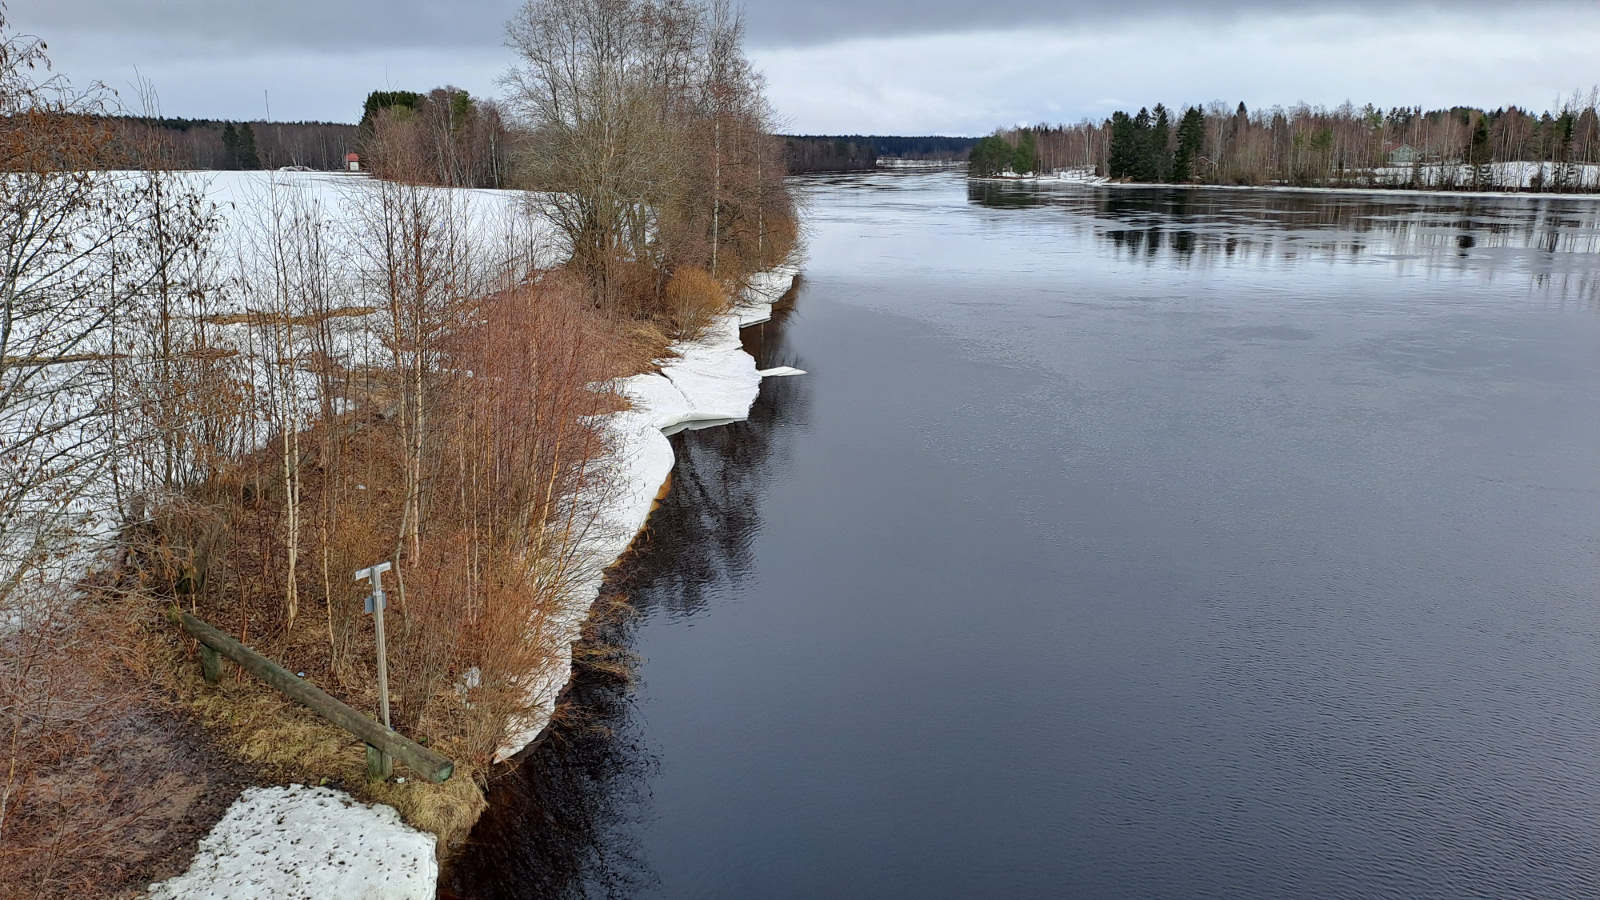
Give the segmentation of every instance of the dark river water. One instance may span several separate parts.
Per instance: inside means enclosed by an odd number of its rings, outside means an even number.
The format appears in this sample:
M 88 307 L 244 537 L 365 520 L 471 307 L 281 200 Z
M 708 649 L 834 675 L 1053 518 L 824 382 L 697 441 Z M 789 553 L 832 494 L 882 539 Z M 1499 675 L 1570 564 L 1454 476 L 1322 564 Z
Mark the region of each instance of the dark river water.
M 808 180 L 809 259 L 792 307 L 745 337 L 764 365 L 795 364 L 811 374 L 767 381 L 749 423 L 680 435 L 673 490 L 609 592 L 630 605 L 594 628 L 596 640 L 557 727 L 505 781 L 448 884 L 462 897 L 859 898 L 1079 897 L 1092 898 L 1592 898 L 1600 895 L 1600 204 L 1581 201 L 975 185 L 947 173 Z

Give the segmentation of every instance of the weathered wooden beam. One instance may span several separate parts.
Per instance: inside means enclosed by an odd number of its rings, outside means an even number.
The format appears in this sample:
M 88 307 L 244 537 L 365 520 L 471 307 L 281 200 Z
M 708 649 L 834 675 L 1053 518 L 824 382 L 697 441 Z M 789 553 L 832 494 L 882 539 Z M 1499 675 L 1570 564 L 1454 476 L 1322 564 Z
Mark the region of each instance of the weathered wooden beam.
M 226 634 L 186 612 L 173 610 L 172 619 L 205 648 L 209 648 L 226 657 L 265 682 L 365 742 L 369 748 L 369 769 L 387 769 L 380 759 L 377 766 L 372 766 L 374 752 L 397 759 L 431 781 L 442 782 L 451 777 L 455 766 L 451 760 L 412 741 L 336 699 Z M 202 650 L 202 662 L 210 681 L 211 668 Z M 216 667 L 220 677 L 220 659 Z

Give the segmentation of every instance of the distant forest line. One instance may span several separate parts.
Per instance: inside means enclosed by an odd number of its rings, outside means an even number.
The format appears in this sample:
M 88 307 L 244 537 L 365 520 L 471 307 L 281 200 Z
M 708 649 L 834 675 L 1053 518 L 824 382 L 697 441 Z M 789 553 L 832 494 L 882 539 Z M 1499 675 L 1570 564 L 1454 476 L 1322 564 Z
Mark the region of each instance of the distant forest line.
M 978 138 L 947 136 L 821 135 L 790 135 L 783 137 L 790 172 L 794 174 L 806 173 L 866 171 L 876 169 L 879 159 L 964 162 Z
M 155 164 L 178 169 L 219 170 L 249 170 L 300 167 L 329 171 L 345 169 L 350 152 L 360 156 L 362 169 L 390 179 L 462 187 L 508 187 L 515 137 L 496 103 L 475 98 L 462 89 L 446 86 L 424 93 L 405 91 L 372 91 L 364 101 L 361 123 L 237 121 L 180 118 L 116 117 L 110 119 L 123 134 L 123 142 Z
M 514 137 L 494 104 L 477 100 L 454 88 L 441 88 L 427 94 L 402 91 L 372 92 L 364 103 L 362 123 L 239 121 L 175 118 L 119 117 L 113 120 L 133 139 L 148 138 L 152 132 L 166 149 L 169 164 L 179 168 L 207 170 L 274 169 L 290 165 L 330 171 L 344 169 L 347 153 L 359 153 L 365 168 L 380 167 L 398 155 L 413 158 L 423 155 L 436 183 L 481 187 L 505 187 Z M 784 155 L 791 173 L 870 171 L 878 167 L 878 159 L 963 162 L 979 138 L 957 136 L 783 135 Z
M 1348 102 L 1333 109 L 1303 105 L 1250 110 L 1242 102 L 1233 108 L 1218 102 L 1177 112 L 1158 104 L 1131 114 L 1122 110 L 1102 122 L 1001 129 L 974 147 L 970 172 L 974 175 L 1080 170 L 1124 181 L 1237 185 L 1360 186 L 1493 190 L 1572 191 L 1600 189 L 1600 94 L 1600 89 L 1556 103 L 1551 111 L 1536 112 L 1512 106 L 1489 111 L 1465 106 L 1445 109 L 1355 107 Z
M 218 170 L 276 168 L 287 166 L 303 166 L 320 170 L 343 169 L 346 154 L 358 150 L 358 126 L 328 122 L 300 122 L 234 121 L 205 119 L 118 117 L 113 121 L 130 133 L 147 129 L 155 132 L 169 148 L 173 163 L 182 168 Z

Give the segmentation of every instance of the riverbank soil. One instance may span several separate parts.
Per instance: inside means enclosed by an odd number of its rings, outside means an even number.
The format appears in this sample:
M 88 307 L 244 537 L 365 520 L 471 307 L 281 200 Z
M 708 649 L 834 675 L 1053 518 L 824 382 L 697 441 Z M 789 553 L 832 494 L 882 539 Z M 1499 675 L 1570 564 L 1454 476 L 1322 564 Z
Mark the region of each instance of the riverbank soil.
M 185 870 L 199 843 L 245 786 L 260 783 L 258 773 L 236 761 L 171 694 L 151 680 L 151 649 L 137 614 L 125 600 L 101 593 L 78 599 L 73 620 L 7 638 L 19 642 L 18 667 L 5 675 L 7 719 L 4 841 L 0 841 L 0 896 L 11 898 L 140 897 L 149 884 Z

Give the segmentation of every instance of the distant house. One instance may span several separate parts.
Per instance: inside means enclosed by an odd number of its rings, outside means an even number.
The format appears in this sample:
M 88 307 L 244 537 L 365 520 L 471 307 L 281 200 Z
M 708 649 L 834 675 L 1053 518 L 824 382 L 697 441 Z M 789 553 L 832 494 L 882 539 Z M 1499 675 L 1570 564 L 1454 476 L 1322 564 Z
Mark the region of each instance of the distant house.
M 361 170 L 360 163 L 360 155 L 354 152 L 350 152 L 345 156 L 347 169 L 353 172 L 357 172 Z
M 1408 144 L 1403 144 L 1388 152 L 1388 164 L 1393 167 L 1409 167 L 1415 164 L 1420 157 L 1420 153 Z

